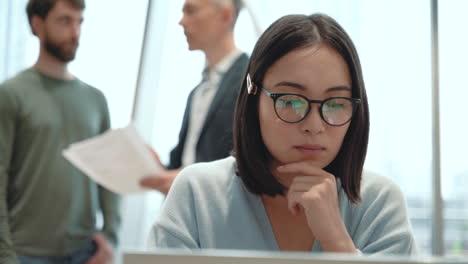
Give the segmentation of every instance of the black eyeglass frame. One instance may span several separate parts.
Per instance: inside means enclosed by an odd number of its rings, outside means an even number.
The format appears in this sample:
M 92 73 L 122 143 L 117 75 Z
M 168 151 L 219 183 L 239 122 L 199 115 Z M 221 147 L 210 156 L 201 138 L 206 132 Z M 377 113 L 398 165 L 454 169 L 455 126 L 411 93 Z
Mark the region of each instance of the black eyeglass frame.
M 321 117 L 324 122 L 331 126 L 336 126 L 334 127 L 342 126 L 346 124 L 351 121 L 357 108 L 361 104 L 361 99 L 356 98 L 344 97 L 330 97 L 323 100 L 312 100 L 303 95 L 299 94 L 291 93 L 272 93 L 265 89 L 261 87 L 260 89 L 267 95 L 272 98 L 273 102 L 273 106 L 276 114 L 278 118 L 287 123 L 298 123 L 304 120 L 310 112 L 312 108 L 311 104 L 315 103 L 320 104 L 319 112 Z M 276 102 L 278 98 L 287 95 L 291 95 L 301 97 L 309 103 L 307 110 L 303 117 L 299 120 L 293 122 L 285 120 L 278 114 L 276 107 Z M 332 100 L 334 99 L 344 99 L 350 101 L 352 105 L 352 110 L 350 118 L 345 122 L 339 125 L 331 124 L 324 118 L 323 113 L 323 105 L 328 101 Z

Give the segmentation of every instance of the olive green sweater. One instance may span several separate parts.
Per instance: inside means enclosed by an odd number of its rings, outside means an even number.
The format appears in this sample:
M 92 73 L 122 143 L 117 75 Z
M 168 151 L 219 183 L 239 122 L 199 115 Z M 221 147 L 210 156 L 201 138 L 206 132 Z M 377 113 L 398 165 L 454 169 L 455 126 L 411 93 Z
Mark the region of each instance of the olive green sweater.
M 0 263 L 17 263 L 16 255 L 37 256 L 61 256 L 68 255 L 91 241 L 94 232 L 103 232 L 112 243 L 117 244 L 117 234 L 120 224 L 119 197 L 95 183 L 63 158 L 62 151 L 71 144 L 99 134 L 109 128 L 109 116 L 106 100 L 101 92 L 77 79 L 68 81 L 60 80 L 48 77 L 32 69 L 28 69 L 0 85 Z M 96 228 L 96 214 L 100 210 L 104 218 L 102 230 Z

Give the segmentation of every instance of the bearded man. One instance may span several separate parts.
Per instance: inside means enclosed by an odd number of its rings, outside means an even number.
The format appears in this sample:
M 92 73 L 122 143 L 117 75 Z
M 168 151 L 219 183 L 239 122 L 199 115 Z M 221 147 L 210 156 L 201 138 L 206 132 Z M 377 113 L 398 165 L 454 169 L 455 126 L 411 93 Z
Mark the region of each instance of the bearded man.
M 0 263 L 19 263 L 23 264 L 36 263 L 112 263 L 113 249 L 117 243 L 117 235 L 120 224 L 119 197 L 115 194 L 97 184 L 65 160 L 61 154 L 63 149 L 71 144 L 102 133 L 110 127 L 109 114 L 106 99 L 99 90 L 83 82 L 70 73 L 67 66 L 75 57 L 79 42 L 85 5 L 84 0 L 29 0 L 26 10 L 32 32 L 40 41 L 40 51 L 37 61 L 32 67 L 21 72 L 16 76 L 0 85 Z M 96 216 L 99 210 L 102 214 L 102 226 L 96 226 Z

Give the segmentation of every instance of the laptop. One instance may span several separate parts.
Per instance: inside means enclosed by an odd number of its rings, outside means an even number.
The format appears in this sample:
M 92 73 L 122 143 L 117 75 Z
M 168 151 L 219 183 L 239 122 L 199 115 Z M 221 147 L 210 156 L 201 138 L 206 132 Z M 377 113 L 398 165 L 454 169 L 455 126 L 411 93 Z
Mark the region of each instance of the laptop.
M 173 249 L 167 249 L 151 252 L 141 252 L 136 251 L 123 253 L 123 264 L 226 264 L 346 264 L 369 264 L 373 263 L 382 264 L 468 264 L 468 258 L 447 258 L 425 257 L 379 256 L 375 255 L 371 256 L 362 256 L 342 254 L 325 254 L 278 252 L 252 251 L 222 250 L 215 250 L 185 251 Z

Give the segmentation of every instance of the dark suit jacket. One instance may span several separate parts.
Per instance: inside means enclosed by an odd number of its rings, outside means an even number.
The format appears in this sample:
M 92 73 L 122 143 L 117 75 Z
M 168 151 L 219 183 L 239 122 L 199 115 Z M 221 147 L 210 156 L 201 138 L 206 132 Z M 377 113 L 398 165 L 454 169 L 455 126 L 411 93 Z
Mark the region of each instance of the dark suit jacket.
M 224 75 L 221 80 L 216 94 L 210 106 L 196 146 L 195 162 L 202 162 L 211 161 L 229 156 L 233 148 L 233 142 L 232 127 L 235 105 L 241 86 L 248 62 L 248 56 L 244 53 L 238 58 Z M 182 155 L 185 143 L 189 125 L 192 100 L 195 91 L 198 87 L 192 90 L 188 98 L 181 129 L 179 136 L 179 141 L 175 148 L 170 152 L 170 163 L 167 169 L 173 169 L 180 168 L 182 164 Z

